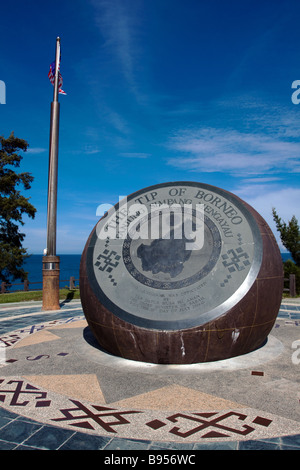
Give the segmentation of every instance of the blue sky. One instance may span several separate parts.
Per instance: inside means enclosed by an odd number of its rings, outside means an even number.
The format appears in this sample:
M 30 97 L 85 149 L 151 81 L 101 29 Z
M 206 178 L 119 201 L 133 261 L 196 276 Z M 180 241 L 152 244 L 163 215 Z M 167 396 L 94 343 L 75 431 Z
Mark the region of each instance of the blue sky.
M 118 203 L 118 198 L 150 185 L 171 181 L 197 181 L 215 185 L 235 193 L 255 207 L 269 223 L 278 239 L 271 212 L 273 205 L 286 222 L 295 214 L 299 218 L 300 184 L 300 107 L 292 102 L 292 82 L 300 79 L 300 33 L 299 29 L 300 1 L 232 0 L 53 0 L 49 2 L 12 0 L 1 5 L 0 49 L 1 53 L 0 78 L 6 84 L 6 104 L 0 104 L 0 134 L 8 137 L 11 131 L 29 142 L 29 150 L 24 155 L 21 170 L 31 172 L 34 178 L 31 190 L 26 192 L 37 211 L 35 220 L 24 219 L 25 245 L 31 253 L 42 253 L 46 243 L 46 221 L 50 104 L 53 98 L 53 89 L 48 79 L 49 64 L 54 60 L 56 37 L 61 36 L 61 71 L 67 96 L 61 96 L 59 159 L 57 253 L 81 253 L 88 237 L 97 220 L 96 210 L 101 203 Z

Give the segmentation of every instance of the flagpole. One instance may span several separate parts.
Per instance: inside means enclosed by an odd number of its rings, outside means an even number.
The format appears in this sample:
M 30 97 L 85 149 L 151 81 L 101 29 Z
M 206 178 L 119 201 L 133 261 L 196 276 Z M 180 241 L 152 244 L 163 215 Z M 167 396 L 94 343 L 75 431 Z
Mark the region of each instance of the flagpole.
M 48 195 L 48 206 L 47 229 L 47 255 L 56 256 L 56 230 L 57 208 L 57 186 L 58 164 L 58 150 L 59 128 L 59 119 L 60 105 L 58 101 L 58 87 L 60 50 L 60 38 L 58 37 L 56 41 L 56 51 L 55 74 L 53 102 L 51 104 L 50 133 L 49 158 Z
M 47 218 L 47 246 L 45 255 L 43 258 L 43 310 L 56 310 L 60 309 L 59 302 L 59 270 L 60 259 L 56 254 L 57 211 L 57 190 L 58 168 L 58 153 L 59 131 L 59 123 L 60 105 L 58 101 L 59 87 L 59 74 L 60 52 L 60 37 L 56 38 L 56 48 L 55 71 L 53 100 L 51 104 L 50 123 L 49 161 L 48 180 L 48 195 Z

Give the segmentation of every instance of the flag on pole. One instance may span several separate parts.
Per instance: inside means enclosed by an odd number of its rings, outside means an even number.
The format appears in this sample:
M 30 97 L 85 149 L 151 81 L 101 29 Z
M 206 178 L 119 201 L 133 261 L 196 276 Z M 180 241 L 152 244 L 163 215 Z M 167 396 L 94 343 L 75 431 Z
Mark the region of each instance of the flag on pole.
M 50 64 L 50 69 L 48 75 L 48 77 L 52 85 L 54 85 L 55 77 L 55 61 Z M 61 74 L 59 70 L 60 68 L 60 63 L 59 61 L 58 69 L 59 79 L 58 83 L 59 91 L 60 94 L 66 95 L 66 94 L 62 89 L 63 80 Z

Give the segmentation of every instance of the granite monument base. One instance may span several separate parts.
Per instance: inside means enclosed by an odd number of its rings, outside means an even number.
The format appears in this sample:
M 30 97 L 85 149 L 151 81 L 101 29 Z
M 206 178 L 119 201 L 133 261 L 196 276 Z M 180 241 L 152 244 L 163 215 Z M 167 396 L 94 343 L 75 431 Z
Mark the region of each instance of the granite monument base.
M 89 326 L 100 346 L 109 353 L 128 359 L 159 364 L 188 364 L 221 360 L 251 352 L 263 344 L 274 324 L 282 300 L 283 273 L 281 256 L 273 233 L 263 218 L 249 205 L 233 194 L 219 188 L 205 184 L 190 182 L 174 182 L 156 185 L 137 191 L 121 201 L 109 210 L 92 231 L 82 254 L 80 270 L 80 287 L 82 306 Z

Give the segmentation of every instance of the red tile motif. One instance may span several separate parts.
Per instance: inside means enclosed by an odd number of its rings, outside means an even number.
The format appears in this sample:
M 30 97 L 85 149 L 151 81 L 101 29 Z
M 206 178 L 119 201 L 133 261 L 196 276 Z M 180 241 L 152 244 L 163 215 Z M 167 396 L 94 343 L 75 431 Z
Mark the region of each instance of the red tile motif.
M 58 422 L 61 421 L 67 421 L 69 425 L 87 429 L 95 429 L 93 422 L 102 427 L 105 431 L 114 433 L 118 432 L 114 428 L 116 425 L 129 424 L 131 423 L 123 416 L 132 414 L 141 413 L 141 411 L 118 411 L 113 408 L 104 407 L 102 406 L 92 405 L 88 407 L 76 400 L 69 400 L 76 406 L 74 407 L 60 410 L 64 417 L 52 419 L 52 421 Z M 103 418 L 111 418 L 113 420 L 109 421 L 104 420 Z M 95 413 L 95 410 L 101 413 Z M 77 413 L 81 411 L 81 415 Z
M 50 408 L 49 419 L 52 423 L 79 428 L 83 430 L 100 432 L 104 430 L 108 433 L 117 434 L 120 426 L 134 426 L 132 416 L 138 414 L 146 417 L 142 425 L 155 431 L 163 427 L 165 427 L 165 434 L 174 435 L 183 439 L 195 435 L 201 439 L 210 438 L 231 438 L 250 435 L 259 427 L 268 427 L 273 420 L 259 416 L 249 418 L 246 414 L 233 411 L 225 412 L 175 413 L 163 418 L 158 418 L 148 421 L 146 412 L 139 410 L 131 410 L 117 409 L 101 405 L 85 403 L 72 399 L 66 399 L 67 403 L 71 403 L 69 407 L 60 408 L 53 404 L 46 391 L 40 389 L 23 380 L 6 379 L 2 378 L 0 382 L 0 402 L 12 408 L 14 412 L 22 411 L 25 407 L 38 409 L 46 407 Z
M 4 403 L 6 400 L 11 407 L 17 406 L 24 407 L 34 400 L 35 407 L 47 407 L 51 405 L 51 400 L 44 400 L 47 396 L 47 392 L 43 392 L 36 387 L 21 380 L 10 380 L 6 382 L 7 389 L 2 389 L 1 385 L 6 381 L 4 379 L 0 379 L 0 401 Z
M 213 439 L 220 438 L 229 440 L 247 438 L 255 438 L 256 432 L 271 425 L 273 421 L 262 415 L 256 415 L 254 410 L 244 410 L 240 412 L 227 410 L 202 412 L 170 412 L 157 410 L 150 413 L 146 410 L 129 410 L 121 408 L 115 408 L 73 399 L 66 397 L 61 397 L 57 402 L 56 395 L 40 388 L 19 377 L 0 377 L 0 405 L 16 413 L 27 416 L 38 421 L 45 421 L 45 413 L 43 409 L 47 408 L 47 416 L 46 420 L 49 424 L 58 425 L 69 428 L 78 428 L 84 431 L 123 436 L 129 434 L 134 435 L 136 431 L 136 424 L 138 423 L 140 431 L 144 430 L 145 434 L 154 438 L 163 431 L 164 438 L 168 439 L 185 440 Z M 10 348 L 23 338 L 49 326 L 77 321 L 79 317 L 73 317 L 68 319 L 55 321 L 24 328 L 4 335 L 0 337 L 0 345 L 5 348 Z M 33 356 L 26 356 L 25 359 L 29 361 L 37 361 L 46 354 Z M 67 357 L 69 353 L 61 350 L 53 355 Z M 6 363 L 13 363 L 17 359 L 11 358 Z M 258 371 L 252 371 L 256 376 Z

